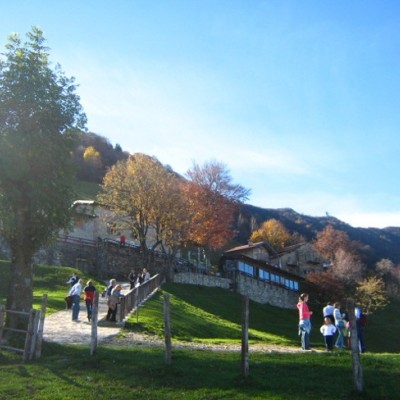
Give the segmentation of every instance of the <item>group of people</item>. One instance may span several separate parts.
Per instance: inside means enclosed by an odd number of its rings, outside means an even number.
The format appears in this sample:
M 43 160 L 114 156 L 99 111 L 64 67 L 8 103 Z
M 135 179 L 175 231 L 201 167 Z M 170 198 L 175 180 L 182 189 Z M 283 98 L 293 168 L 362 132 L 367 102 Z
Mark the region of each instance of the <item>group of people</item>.
M 86 306 L 88 322 L 90 322 L 92 318 L 92 311 L 96 289 L 91 280 L 87 282 L 86 286 L 83 286 L 83 280 L 78 277 L 74 272 L 70 279 L 66 283 L 72 286 L 71 287 L 65 299 L 67 305 L 67 309 L 72 309 L 72 321 L 78 322 L 80 307 L 80 300 L 83 291 L 84 294 L 84 299 Z M 105 319 L 112 322 L 116 322 L 116 318 L 118 306 L 123 295 L 121 292 L 122 288 L 120 284 L 117 284 L 116 279 L 111 279 L 106 289 L 104 294 L 107 298 L 108 311 Z M 150 280 L 150 274 L 145 267 L 141 272 L 137 272 L 133 268 L 128 277 L 131 289 L 138 286 L 146 281 Z
M 66 298 L 67 308 L 72 308 L 72 321 L 77 322 L 79 321 L 80 302 L 82 291 L 84 292 L 84 299 L 86 306 L 87 314 L 87 318 L 90 323 L 92 316 L 92 311 L 95 293 L 96 289 L 91 280 L 87 281 L 87 285 L 83 287 L 83 280 L 78 277 L 75 272 L 71 277 L 66 283 L 71 285 L 71 287 Z
M 341 349 L 346 348 L 345 340 L 346 332 L 350 342 L 350 323 L 348 319 L 348 315 L 341 310 L 340 303 L 336 303 L 328 302 L 322 311 L 323 323 L 319 330 L 323 336 L 325 345 L 327 351 L 332 351 L 334 347 Z M 309 308 L 307 303 L 309 298 L 307 292 L 300 295 L 297 306 L 299 313 L 299 335 L 301 338 L 301 348 L 304 350 L 310 350 L 311 317 L 313 313 Z M 357 337 L 360 352 L 365 352 L 364 329 L 363 316 L 360 308 L 355 306 L 355 314 Z
M 116 318 L 118 306 L 122 297 L 125 297 L 122 293 L 122 286 L 117 283 L 116 279 L 110 279 L 109 284 L 106 290 L 105 294 L 107 298 L 108 312 L 107 310 L 106 320 L 112 322 L 116 322 Z
M 137 271 L 134 269 L 132 269 L 128 276 L 128 279 L 130 283 L 130 289 L 134 289 L 133 288 L 138 286 L 147 281 L 150 280 L 150 274 L 146 268 L 143 268 L 142 272 Z

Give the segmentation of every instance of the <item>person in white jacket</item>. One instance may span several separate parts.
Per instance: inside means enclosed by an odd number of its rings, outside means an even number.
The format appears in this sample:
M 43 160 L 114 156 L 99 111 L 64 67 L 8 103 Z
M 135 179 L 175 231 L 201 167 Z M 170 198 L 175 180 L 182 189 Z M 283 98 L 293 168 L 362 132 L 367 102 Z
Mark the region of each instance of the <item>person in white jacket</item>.
M 71 288 L 68 294 L 70 296 L 72 296 L 72 321 L 78 322 L 78 318 L 80 309 L 80 299 L 82 291 L 82 287 L 83 283 L 82 279 L 79 279 L 77 283 Z
M 320 331 L 323 335 L 326 348 L 327 351 L 332 351 L 333 349 L 334 335 L 336 331 L 336 327 L 332 323 L 330 318 L 325 316 L 324 320 L 324 324 L 321 326 Z

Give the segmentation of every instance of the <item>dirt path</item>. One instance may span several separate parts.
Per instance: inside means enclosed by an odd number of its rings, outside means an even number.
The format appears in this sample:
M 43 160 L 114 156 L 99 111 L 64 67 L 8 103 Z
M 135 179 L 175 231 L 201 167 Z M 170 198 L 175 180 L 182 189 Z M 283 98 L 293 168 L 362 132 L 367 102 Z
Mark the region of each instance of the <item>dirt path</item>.
M 124 335 L 120 337 L 115 337 L 104 340 L 102 346 L 113 347 L 117 346 L 120 347 L 134 347 L 147 346 L 162 347 L 165 345 L 163 340 L 158 337 L 154 337 L 133 332 L 124 332 Z M 172 347 L 178 349 L 191 349 L 202 350 L 241 352 L 241 343 L 233 344 L 212 344 L 172 341 Z M 263 343 L 265 344 L 249 344 L 249 352 L 281 353 L 297 353 L 304 352 L 300 347 L 288 346 L 283 346 Z M 317 349 L 313 349 L 312 352 L 321 352 L 324 350 Z

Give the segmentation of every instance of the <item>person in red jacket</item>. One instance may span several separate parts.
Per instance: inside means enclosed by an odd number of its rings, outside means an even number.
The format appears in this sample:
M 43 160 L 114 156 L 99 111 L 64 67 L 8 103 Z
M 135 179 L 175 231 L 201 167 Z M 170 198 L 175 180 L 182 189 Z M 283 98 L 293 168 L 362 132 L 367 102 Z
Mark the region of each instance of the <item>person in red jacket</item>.
M 126 243 L 126 237 L 123 233 L 120 237 L 120 247 L 125 247 Z
M 91 280 L 90 279 L 84 289 L 84 300 L 86 304 L 87 314 L 88 321 L 90 322 L 92 317 L 92 311 L 94 300 L 95 293 L 96 289 Z
M 304 350 L 310 350 L 310 342 L 311 322 L 310 320 L 313 312 L 309 310 L 307 303 L 309 297 L 307 293 L 300 294 L 299 300 L 297 306 L 299 313 L 299 334 L 301 337 L 301 348 Z

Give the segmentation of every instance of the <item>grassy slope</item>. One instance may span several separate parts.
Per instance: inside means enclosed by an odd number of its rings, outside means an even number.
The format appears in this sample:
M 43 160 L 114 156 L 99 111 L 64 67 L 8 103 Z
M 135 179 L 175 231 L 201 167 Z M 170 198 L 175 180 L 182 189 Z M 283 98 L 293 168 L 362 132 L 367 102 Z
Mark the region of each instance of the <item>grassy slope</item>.
M 165 284 L 161 293 L 157 293 L 139 312 L 139 324 L 136 323 L 137 315 L 131 316 L 128 326 L 132 329 L 145 331 L 149 333 L 159 335 L 163 335 L 163 293 L 170 293 L 172 333 L 175 340 L 205 342 L 210 341 L 214 343 L 237 342 L 241 340 L 241 297 L 237 294 L 227 290 L 179 284 Z M 296 324 L 296 311 L 285 310 L 275 307 L 250 302 L 250 326 L 249 339 L 254 342 L 266 342 L 284 345 L 297 345 Z
M 0 352 L 0 399 L 19 399 L 32 398 L 40 400 L 53 399 L 124 399 L 128 398 L 204 400 L 217 399 L 243 400 L 258 399 L 351 399 L 397 399 L 399 390 L 400 355 L 366 353 L 362 358 L 366 394 L 359 396 L 353 392 L 351 358 L 349 352 L 284 354 L 274 353 L 250 353 L 250 376 L 245 380 L 240 373 L 240 352 L 221 352 L 182 350 L 173 350 L 173 364 L 165 366 L 163 349 L 137 346 L 133 348 L 114 348 L 100 347 L 94 356 L 89 356 L 89 349 L 84 346 L 61 346 L 44 342 L 42 358 L 37 362 L 21 364 L 20 358 L 8 352 Z M 171 300 L 172 328 L 175 339 L 199 341 L 237 341 L 240 337 L 240 297 L 228 291 L 174 284 L 164 286 L 162 291 L 153 299 L 140 308 L 138 325 L 134 315 L 128 325 L 134 329 L 145 329 L 153 333 L 162 334 L 162 293 L 169 292 Z M 252 340 L 296 345 L 296 312 L 250 303 L 250 323 Z M 35 290 L 37 301 L 43 291 L 47 291 L 54 310 L 58 306 L 63 307 L 64 283 L 73 269 L 60 267 L 35 266 Z M 0 263 L 0 297 L 4 295 L 8 271 L 8 263 Z
M 163 291 L 170 293 L 172 333 L 175 339 L 191 341 L 214 342 L 240 341 L 241 335 L 241 297 L 235 293 L 221 289 L 175 284 L 163 285 Z M 297 312 L 293 310 L 286 310 L 271 306 L 250 302 L 249 318 L 250 322 L 250 328 L 249 337 L 251 341 L 285 345 L 299 346 L 299 339 L 297 335 Z M 397 302 L 390 305 L 385 309 L 369 317 L 369 322 L 365 334 L 368 351 L 384 353 L 400 353 L 400 342 L 397 338 L 400 327 L 400 321 L 392 317 L 399 308 L 400 304 Z M 139 324 L 136 324 L 136 316 L 132 316 L 129 321 L 130 328 L 144 331 L 161 336 L 163 331 L 163 318 L 162 293 L 158 293 L 144 308 L 139 310 Z M 319 331 L 320 323 L 315 322 L 311 338 L 312 345 L 316 347 L 323 347 L 323 338 Z M 315 310 L 316 316 L 320 310 Z
M 88 279 L 92 279 L 99 290 L 103 290 L 105 285 L 102 281 L 99 281 L 82 273 L 78 269 L 67 267 L 58 267 L 42 265 L 34 265 L 34 289 L 33 294 L 34 304 L 34 308 L 40 309 L 42 303 L 43 295 L 47 294 L 48 298 L 47 313 L 52 313 L 65 308 L 64 298 L 68 292 L 70 287 L 65 282 L 69 279 L 73 272 L 76 272 L 80 278 L 82 278 L 86 284 Z M 8 261 L 0 261 L 0 302 L 5 302 L 7 294 L 10 271 L 10 265 Z
M 171 298 L 171 317 L 174 340 L 221 343 L 226 342 L 240 342 L 241 336 L 241 297 L 237 294 L 230 291 L 216 288 L 208 288 L 190 285 L 168 284 L 163 286 L 163 290 L 159 293 L 139 311 L 139 324 L 136 323 L 137 318 L 136 314 L 130 318 L 128 325 L 131 329 L 144 331 L 162 336 L 163 332 L 163 292 L 169 293 Z M 293 310 L 286 310 L 266 305 L 250 302 L 250 328 L 249 337 L 250 341 L 295 346 L 299 346 L 299 339 L 297 335 L 297 312 Z M 35 280 L 34 295 L 34 302 L 35 308 L 40 308 L 43 294 L 48 293 L 48 313 L 65 308 L 64 298 L 69 288 L 65 283 L 74 271 L 85 280 L 92 278 L 71 267 L 56 267 L 41 265 L 34 267 Z M 386 353 L 400 353 L 400 342 L 397 337 L 400 330 L 400 320 L 394 317 L 400 307 L 399 302 L 394 302 L 381 311 L 369 317 L 369 322 L 366 331 L 367 350 L 373 352 Z M 6 297 L 9 273 L 9 263 L 5 261 L 0 261 L 0 301 L 4 302 Z M 322 336 L 319 332 L 319 323 L 314 321 L 314 328 L 311 336 L 312 346 L 323 346 Z M 105 283 L 94 280 L 96 285 L 102 290 Z M 314 310 L 317 316 L 318 310 Z
M 99 191 L 100 185 L 92 182 L 77 181 L 75 185 L 75 189 L 77 196 L 77 200 L 95 200 L 96 197 Z

